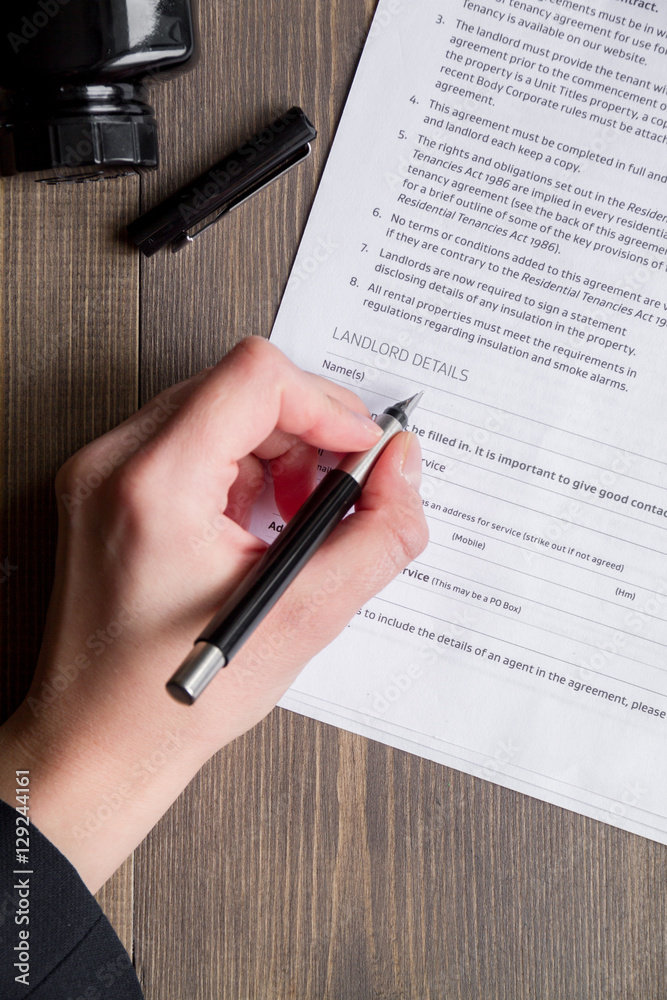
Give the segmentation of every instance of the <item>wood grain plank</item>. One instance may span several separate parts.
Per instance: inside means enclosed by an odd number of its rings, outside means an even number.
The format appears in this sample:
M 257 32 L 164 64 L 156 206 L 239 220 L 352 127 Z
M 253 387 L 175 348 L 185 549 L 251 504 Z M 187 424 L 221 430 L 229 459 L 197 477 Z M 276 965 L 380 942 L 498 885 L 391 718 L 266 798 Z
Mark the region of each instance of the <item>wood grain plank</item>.
M 1 182 L 3 242 L 3 283 L 0 321 L 4 399 L 3 552 L 17 568 L 5 587 L 3 642 L 12 668 L 3 676 L 3 713 L 13 709 L 26 691 L 35 662 L 51 584 L 55 541 L 55 499 L 52 482 L 57 469 L 72 452 L 125 418 L 136 407 L 138 346 L 138 262 L 119 233 L 136 210 L 139 182 L 137 177 L 92 184 L 45 185 L 36 183 L 32 176 L 20 176 Z
M 135 176 L 92 184 L 45 185 L 37 183 L 33 174 L 0 181 L 0 225 L 2 233 L 2 282 L 0 314 L 0 365 L 2 372 L 2 510 L 0 558 L 7 558 L 12 569 L 2 586 L 2 644 L 4 668 L 0 682 L 0 711 L 3 722 L 25 696 L 37 658 L 52 583 L 56 536 L 56 514 L 53 481 L 57 469 L 74 451 L 127 417 L 136 407 L 138 392 L 138 259 L 120 234 L 128 221 L 138 213 L 139 178 Z M 100 900 L 125 942 L 131 945 L 132 909 L 131 860 L 101 893 Z
M 129 955 L 133 955 L 134 882 L 134 855 L 131 855 L 106 883 L 96 892 L 95 897 Z

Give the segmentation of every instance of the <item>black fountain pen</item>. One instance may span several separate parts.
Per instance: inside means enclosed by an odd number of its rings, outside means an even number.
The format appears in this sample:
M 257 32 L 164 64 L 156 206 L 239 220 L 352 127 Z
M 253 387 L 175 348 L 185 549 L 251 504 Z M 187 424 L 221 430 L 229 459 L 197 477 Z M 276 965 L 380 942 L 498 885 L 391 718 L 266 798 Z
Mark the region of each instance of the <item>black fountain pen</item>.
M 218 671 L 227 665 L 306 563 L 359 498 L 363 486 L 376 461 L 391 439 L 407 428 L 408 418 L 422 397 L 421 392 L 406 400 L 393 404 L 375 419 L 384 432 L 370 451 L 348 454 L 337 467 L 327 473 L 308 499 L 293 517 L 196 641 L 193 649 L 165 686 L 175 699 L 186 704 L 193 704 Z

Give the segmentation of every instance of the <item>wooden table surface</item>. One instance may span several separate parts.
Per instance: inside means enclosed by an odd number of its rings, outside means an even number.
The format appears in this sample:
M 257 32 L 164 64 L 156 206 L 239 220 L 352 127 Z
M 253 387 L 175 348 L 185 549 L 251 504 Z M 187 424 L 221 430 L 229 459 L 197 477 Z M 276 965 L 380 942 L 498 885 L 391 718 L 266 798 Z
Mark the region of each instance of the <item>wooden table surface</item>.
M 667 848 L 564 810 L 278 709 L 266 721 L 211 760 L 137 851 L 97 895 L 134 960 L 147 1000 L 347 1000 L 665 1000 Z M 160 125 L 162 164 L 157 172 L 91 184 L 46 186 L 25 175 L 1 182 L 3 306 L 0 315 L 2 374 L 3 564 L 2 719 L 22 700 L 33 670 L 51 584 L 55 544 L 54 471 L 73 452 L 126 417 L 159 390 L 218 360 L 238 338 L 269 333 L 373 13 L 374 0 L 201 0 L 202 59 L 195 71 L 155 87 L 153 97 Z M 301 105 L 320 131 L 311 158 L 178 255 L 162 253 L 146 261 L 122 239 L 124 225 L 294 103 Z

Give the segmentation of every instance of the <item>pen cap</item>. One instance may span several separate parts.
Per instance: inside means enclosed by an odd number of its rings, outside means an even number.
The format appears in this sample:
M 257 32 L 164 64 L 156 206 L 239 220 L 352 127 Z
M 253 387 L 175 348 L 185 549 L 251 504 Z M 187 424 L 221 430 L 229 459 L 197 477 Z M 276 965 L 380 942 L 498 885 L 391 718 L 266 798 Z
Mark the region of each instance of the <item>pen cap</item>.
M 204 173 L 128 226 L 128 235 L 145 255 L 150 256 L 170 243 L 174 249 L 182 245 L 188 230 L 210 217 L 224 214 L 278 177 L 305 156 L 311 150 L 309 144 L 317 135 L 315 128 L 300 108 L 292 107 L 234 150 Z
M 152 107 L 146 102 L 146 83 L 191 66 L 196 57 L 195 29 L 189 0 L 6 0 L 0 11 L 0 86 L 5 90 L 0 99 L 0 174 L 49 169 L 70 170 L 87 166 L 152 168 L 158 164 L 157 127 Z

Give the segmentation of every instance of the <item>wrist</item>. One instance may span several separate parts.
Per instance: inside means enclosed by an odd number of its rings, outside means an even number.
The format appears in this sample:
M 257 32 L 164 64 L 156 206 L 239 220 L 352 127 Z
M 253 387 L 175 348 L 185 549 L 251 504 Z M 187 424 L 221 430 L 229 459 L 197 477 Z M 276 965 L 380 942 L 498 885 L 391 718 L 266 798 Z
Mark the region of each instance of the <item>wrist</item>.
M 91 892 L 95 893 L 141 842 L 206 761 L 206 754 L 181 726 L 146 727 L 130 741 L 85 725 L 74 726 L 53 714 L 53 718 L 35 719 L 25 701 L 0 730 L 0 797 L 16 808 L 16 770 L 29 772 L 28 818 L 72 863 Z

